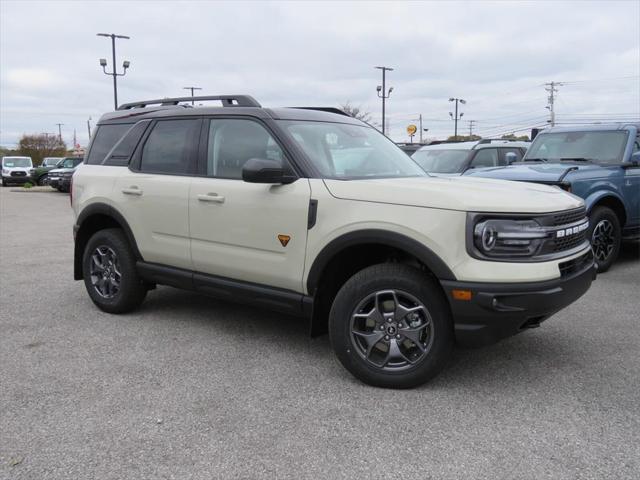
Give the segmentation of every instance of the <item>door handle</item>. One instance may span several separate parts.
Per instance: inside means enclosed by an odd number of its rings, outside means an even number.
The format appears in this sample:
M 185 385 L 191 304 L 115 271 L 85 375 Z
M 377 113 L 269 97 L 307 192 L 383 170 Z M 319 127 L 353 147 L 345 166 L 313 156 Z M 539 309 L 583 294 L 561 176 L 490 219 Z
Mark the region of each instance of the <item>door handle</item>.
M 142 196 L 143 192 L 138 186 L 132 186 L 128 188 L 123 188 L 122 190 L 122 194 Z
M 206 194 L 201 194 L 197 195 L 198 201 L 217 203 L 224 203 L 225 199 L 225 197 L 217 194 L 215 193 L 210 193 Z

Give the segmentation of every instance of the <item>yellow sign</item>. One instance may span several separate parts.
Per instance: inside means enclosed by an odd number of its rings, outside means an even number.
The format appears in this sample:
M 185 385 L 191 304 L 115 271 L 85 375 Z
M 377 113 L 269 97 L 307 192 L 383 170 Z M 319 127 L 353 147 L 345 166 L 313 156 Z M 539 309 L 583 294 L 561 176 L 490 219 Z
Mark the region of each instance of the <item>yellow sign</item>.
M 406 130 L 409 136 L 412 136 L 416 134 L 417 130 L 417 126 L 413 124 L 409 124 L 411 125 L 408 125 Z

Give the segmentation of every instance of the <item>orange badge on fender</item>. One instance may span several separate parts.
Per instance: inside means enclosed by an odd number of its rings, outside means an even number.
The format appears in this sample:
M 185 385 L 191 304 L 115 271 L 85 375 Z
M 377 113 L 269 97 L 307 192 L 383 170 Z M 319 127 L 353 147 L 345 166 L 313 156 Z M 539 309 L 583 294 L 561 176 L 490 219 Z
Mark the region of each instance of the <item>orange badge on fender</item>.
M 289 242 L 291 238 L 289 235 L 287 235 L 279 234 L 277 237 L 283 247 L 286 247 Z

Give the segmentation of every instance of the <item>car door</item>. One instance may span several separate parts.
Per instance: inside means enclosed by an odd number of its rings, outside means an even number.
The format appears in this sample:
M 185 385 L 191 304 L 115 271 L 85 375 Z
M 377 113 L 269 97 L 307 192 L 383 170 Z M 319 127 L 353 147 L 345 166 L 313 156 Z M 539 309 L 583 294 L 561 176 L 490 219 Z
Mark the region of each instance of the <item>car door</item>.
M 193 179 L 189 202 L 189 215 L 191 238 L 191 252 L 194 268 L 198 272 L 301 292 L 307 234 L 310 187 L 308 179 L 301 178 L 287 185 L 246 183 L 242 179 L 242 166 L 250 158 L 265 158 L 282 162 L 283 166 L 291 168 L 281 145 L 263 123 L 251 118 L 214 118 L 206 120 L 203 129 L 199 159 L 201 176 Z
M 624 169 L 624 178 L 623 191 L 628 207 L 630 207 L 628 213 L 630 217 L 628 220 L 627 225 L 632 226 L 636 226 L 640 225 L 640 167 L 633 166 Z M 640 136 L 635 138 L 635 139 L 632 149 L 632 154 L 640 151 Z
M 198 138 L 202 119 L 170 119 L 157 121 L 151 126 L 134 154 L 130 168 L 122 169 L 123 173 L 115 180 L 114 191 L 115 206 L 125 217 L 133 233 L 144 261 L 191 270 L 192 266 L 190 250 L 188 211 L 189 191 L 191 179 L 195 171 Z

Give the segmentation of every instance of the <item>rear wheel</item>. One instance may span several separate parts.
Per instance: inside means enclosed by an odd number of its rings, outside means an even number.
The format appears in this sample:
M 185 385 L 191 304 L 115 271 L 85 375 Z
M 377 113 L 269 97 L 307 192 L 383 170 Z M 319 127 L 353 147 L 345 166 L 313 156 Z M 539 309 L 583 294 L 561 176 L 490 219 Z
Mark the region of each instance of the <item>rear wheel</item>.
M 146 296 L 147 289 L 138 275 L 136 268 L 136 259 L 124 234 L 121 229 L 105 229 L 97 232 L 88 240 L 83 256 L 83 273 L 85 286 L 90 297 L 96 306 L 109 313 L 124 313 L 132 310 L 139 306 Z
M 590 223 L 589 236 L 594 254 L 595 259 L 598 265 L 598 272 L 604 272 L 608 270 L 618 256 L 621 244 L 622 233 L 619 220 L 616 214 L 608 207 L 600 206 L 594 209 L 590 216 Z
M 332 345 L 341 364 L 360 380 L 370 385 L 392 388 L 410 388 L 424 383 L 439 373 L 446 364 L 451 354 L 454 338 L 450 312 L 445 298 L 438 284 L 430 277 L 415 268 L 398 264 L 380 264 L 362 270 L 349 279 L 338 293 L 331 310 L 329 322 L 329 332 Z

